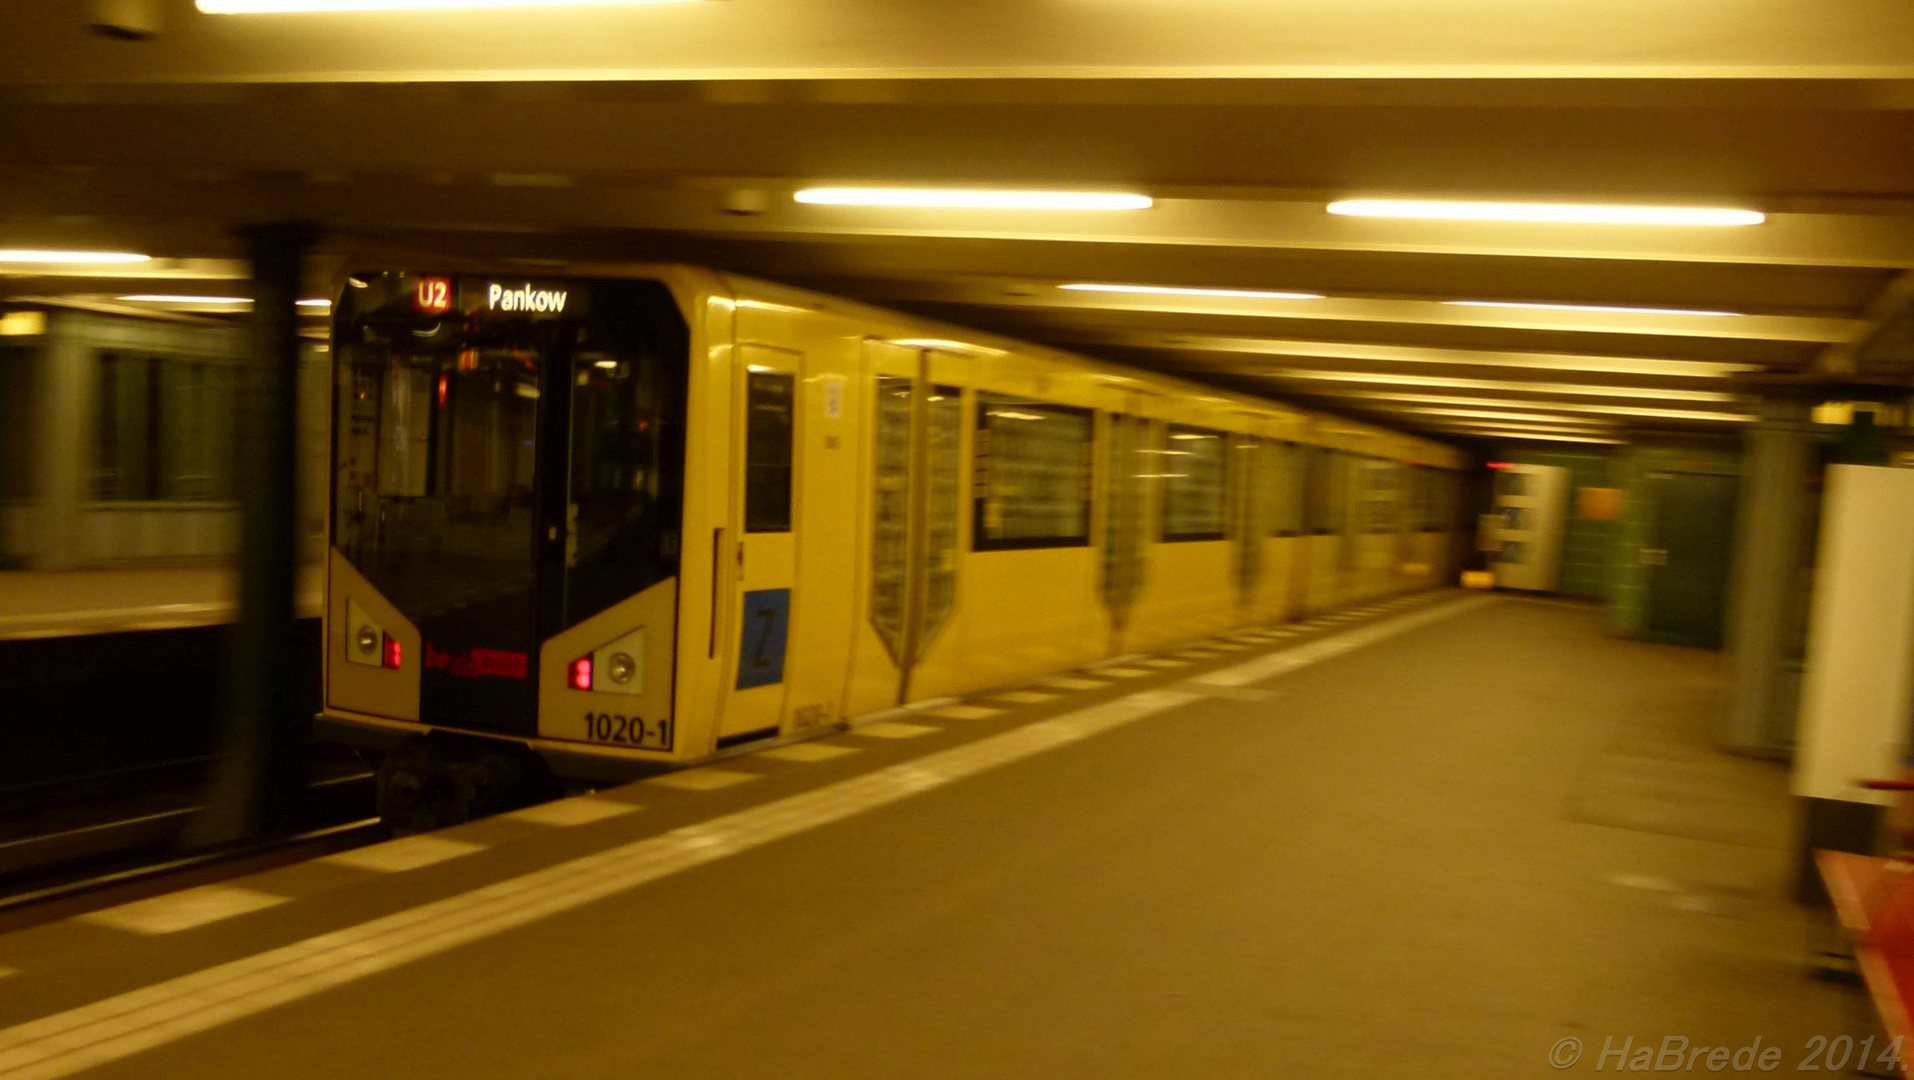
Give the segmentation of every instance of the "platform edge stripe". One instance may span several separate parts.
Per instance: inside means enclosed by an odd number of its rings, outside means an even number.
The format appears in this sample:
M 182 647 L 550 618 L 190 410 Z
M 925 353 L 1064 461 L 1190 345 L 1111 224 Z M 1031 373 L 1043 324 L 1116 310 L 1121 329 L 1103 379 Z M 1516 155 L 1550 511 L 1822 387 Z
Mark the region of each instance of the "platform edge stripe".
M 1462 598 L 1396 618 L 1368 625 L 1290 649 L 1258 657 L 1240 664 L 1196 676 L 1192 681 L 1214 686 L 1239 686 L 1260 681 L 1374 644 L 1402 633 L 1497 602 L 1499 598 L 1478 596 Z
M 32 1021 L 0 1031 L 0 1076 L 8 1080 L 53 1080 L 186 1037 L 256 1013 L 589 903 L 631 888 L 1105 732 L 1201 698 L 1202 694 L 1156 689 L 1126 696 L 801 794 L 638 841 Z

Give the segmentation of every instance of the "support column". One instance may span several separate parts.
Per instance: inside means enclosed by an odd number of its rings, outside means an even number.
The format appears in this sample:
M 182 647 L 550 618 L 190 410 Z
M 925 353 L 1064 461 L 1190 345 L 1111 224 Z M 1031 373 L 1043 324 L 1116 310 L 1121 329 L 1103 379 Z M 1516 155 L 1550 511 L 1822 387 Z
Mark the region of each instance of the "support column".
M 295 609 L 298 543 L 297 456 L 300 423 L 297 306 L 311 229 L 300 223 L 277 223 L 244 230 L 252 272 L 250 356 L 241 385 L 237 470 L 242 501 L 238 620 L 229 638 L 219 759 L 205 805 L 188 832 L 187 841 L 197 845 L 223 844 L 290 832 L 297 827 L 304 782 L 311 717 L 297 715 Z
M 81 506 L 89 497 L 88 482 L 96 451 L 98 359 L 73 326 L 74 318 L 69 312 L 51 315 L 38 353 L 35 485 L 28 568 L 41 571 L 71 569 L 81 561 Z
M 1793 683 L 1783 668 L 1803 618 L 1809 584 L 1805 555 L 1810 507 L 1809 474 L 1813 466 L 1814 436 L 1810 421 L 1811 403 L 1804 399 L 1775 397 L 1764 400 L 1761 420 L 1745 436 L 1740 500 L 1732 566 L 1726 640 L 1728 679 L 1726 706 L 1718 727 L 1718 739 L 1726 748 L 1759 752 L 1780 751 L 1793 742 L 1795 717 Z

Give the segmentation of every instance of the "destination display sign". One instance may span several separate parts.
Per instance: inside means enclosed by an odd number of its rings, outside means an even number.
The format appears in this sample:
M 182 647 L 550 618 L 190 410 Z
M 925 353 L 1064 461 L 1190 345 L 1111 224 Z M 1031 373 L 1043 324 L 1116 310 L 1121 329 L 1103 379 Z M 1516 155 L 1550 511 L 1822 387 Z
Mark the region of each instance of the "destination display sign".
M 458 284 L 459 310 L 467 315 L 480 317 L 559 318 L 583 316 L 589 312 L 589 287 L 583 282 L 564 280 L 509 278 L 460 278 Z

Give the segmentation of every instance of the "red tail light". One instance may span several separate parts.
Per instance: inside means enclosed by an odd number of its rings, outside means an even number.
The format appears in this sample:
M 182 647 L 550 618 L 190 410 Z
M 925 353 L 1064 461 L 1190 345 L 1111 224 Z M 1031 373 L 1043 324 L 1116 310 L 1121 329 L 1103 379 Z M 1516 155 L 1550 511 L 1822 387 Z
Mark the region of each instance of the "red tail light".
M 402 657 L 402 647 L 400 641 L 387 635 L 384 640 L 384 647 L 383 666 L 392 669 L 397 669 L 401 667 Z
M 591 657 L 587 656 L 577 659 L 570 665 L 569 674 L 569 685 L 575 689 L 588 691 L 592 689 L 593 679 L 593 666 Z

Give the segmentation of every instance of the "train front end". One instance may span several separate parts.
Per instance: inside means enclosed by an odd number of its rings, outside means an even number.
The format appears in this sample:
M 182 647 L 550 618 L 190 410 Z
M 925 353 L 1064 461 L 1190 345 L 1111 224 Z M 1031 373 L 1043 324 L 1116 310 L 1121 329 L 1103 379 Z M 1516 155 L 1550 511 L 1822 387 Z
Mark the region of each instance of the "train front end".
M 354 275 L 335 306 L 323 736 L 379 747 L 420 775 L 382 778 L 382 786 L 484 788 L 458 769 L 541 768 L 546 761 L 577 774 L 684 757 L 674 712 L 691 332 L 671 288 L 659 280 L 539 278 L 398 273 Z

